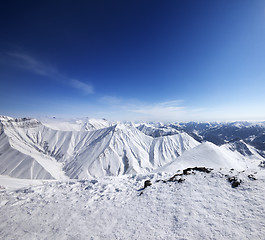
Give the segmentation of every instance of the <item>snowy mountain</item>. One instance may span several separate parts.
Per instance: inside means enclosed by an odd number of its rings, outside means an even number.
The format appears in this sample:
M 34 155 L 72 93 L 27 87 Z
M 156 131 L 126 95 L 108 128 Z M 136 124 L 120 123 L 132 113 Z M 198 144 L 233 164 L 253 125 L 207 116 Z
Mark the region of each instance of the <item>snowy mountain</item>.
M 208 141 L 218 145 L 226 144 L 228 142 L 232 142 L 242 140 L 246 143 L 254 147 L 259 150 L 259 153 L 265 156 L 265 121 L 261 122 L 229 122 L 225 123 L 211 122 L 199 122 L 177 123 L 158 124 L 156 123 L 141 123 L 137 125 L 137 128 L 147 135 L 155 137 L 162 135 L 173 135 L 177 132 L 186 132 L 195 139 L 200 142 L 204 141 Z
M 249 168 L 255 168 L 264 159 L 253 149 L 247 148 L 247 145 L 244 145 L 247 150 L 242 154 L 241 149 L 235 148 L 235 144 L 229 144 L 218 146 L 209 142 L 205 142 L 190 150 L 186 152 L 175 160 L 171 162 L 156 170 L 156 172 L 164 171 L 169 172 L 176 172 L 176 171 L 191 167 L 196 167 L 200 166 L 212 168 L 217 169 L 223 168 L 228 169 L 235 169 L 239 171 L 242 171 Z
M 223 167 L 240 169 L 245 168 L 251 163 L 252 159 L 259 161 L 263 160 L 261 152 L 243 141 L 232 141 L 219 147 L 209 143 L 200 143 L 183 130 L 177 130 L 167 125 L 161 123 L 145 124 L 134 124 L 110 123 L 105 120 L 86 119 L 66 121 L 67 120 L 49 119 L 43 120 L 43 123 L 35 119 L 24 118 L 18 119 L 7 117 L 0 117 L 0 174 L 18 178 L 33 179 L 84 179 L 98 177 L 151 172 L 158 169 L 172 171 L 185 167 L 200 165 L 212 167 Z M 211 131 L 216 128 L 220 129 L 220 125 L 211 124 L 197 125 L 193 123 L 194 128 L 198 131 L 207 128 Z M 245 122 L 243 126 L 253 127 Z M 237 127 L 243 127 L 236 124 L 231 124 Z M 260 128 L 264 125 L 256 125 Z
M 45 117 L 47 118 L 41 118 L 40 120 L 43 125 L 47 127 L 55 130 L 68 131 L 87 131 L 99 129 L 109 127 L 113 124 L 104 119 L 83 118 L 79 119 L 64 119 L 58 118 L 52 117 L 54 118 L 49 118 Z
M 144 133 L 145 134 L 149 136 L 156 137 L 166 136 L 170 135 L 174 135 L 178 133 L 179 133 L 179 131 L 175 129 L 168 126 L 166 126 L 161 124 L 157 125 L 156 123 L 151 124 L 144 123 L 140 124 L 136 124 L 137 129 Z
M 96 130 L 92 130 L 82 127 L 78 131 L 74 130 L 71 131 L 55 130 L 56 127 L 50 128 L 52 124 L 44 124 L 34 119 L 16 119 L 1 117 L 1 124 L 0 147 L 0 173 L 4 175 L 15 177 L 37 179 L 53 178 L 57 179 L 74 178 L 84 179 L 94 177 L 108 176 L 110 175 L 115 176 L 125 174 L 139 173 L 148 172 L 169 162 L 180 155 L 184 152 L 200 144 L 186 133 L 179 133 L 172 136 L 154 138 L 147 136 L 134 127 L 122 124 L 118 124 L 104 128 L 100 128 Z M 60 129 L 64 128 L 68 129 L 73 127 L 73 123 L 58 124 Z M 93 126 L 102 126 L 101 121 L 97 124 L 94 120 Z M 80 125 L 85 126 L 91 125 L 91 121 Z

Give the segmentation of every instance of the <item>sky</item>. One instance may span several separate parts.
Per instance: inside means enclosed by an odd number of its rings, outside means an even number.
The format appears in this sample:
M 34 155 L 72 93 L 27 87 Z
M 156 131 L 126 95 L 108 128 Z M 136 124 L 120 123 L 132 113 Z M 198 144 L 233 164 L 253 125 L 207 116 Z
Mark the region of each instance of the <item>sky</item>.
M 121 0 L 29 1 L 1 1 L 0 14 L 0 114 L 15 117 L 45 117 L 43 116 L 105 118 L 109 120 L 146 121 L 165 121 L 169 122 L 188 121 L 210 121 L 265 120 L 265 0 L 259 0 L 166 0 L 138 0 Z

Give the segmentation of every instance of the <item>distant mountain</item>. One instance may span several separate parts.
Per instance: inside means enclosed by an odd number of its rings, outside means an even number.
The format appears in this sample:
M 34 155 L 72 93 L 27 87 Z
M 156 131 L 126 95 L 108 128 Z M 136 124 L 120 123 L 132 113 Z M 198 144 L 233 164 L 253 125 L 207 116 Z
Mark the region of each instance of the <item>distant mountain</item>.
M 113 125 L 113 124 L 104 119 L 83 118 L 79 119 L 66 119 L 51 117 L 53 118 L 49 118 L 45 117 L 47 118 L 41 118 L 40 120 L 43 125 L 50 128 L 55 130 L 68 131 L 86 131 L 95 130 L 97 129 L 109 127 Z
M 179 133 L 179 131 L 169 126 L 159 124 L 159 126 L 156 125 L 158 124 L 151 124 L 144 123 L 140 124 L 136 124 L 137 129 L 144 133 L 145 134 L 149 136 L 156 137 L 166 136 L 170 135 L 174 135 Z
M 137 128 L 146 134 L 150 136 L 157 137 L 157 131 L 159 130 L 160 135 L 172 135 L 178 132 L 186 132 L 195 139 L 200 142 L 204 141 L 208 141 L 213 143 L 217 145 L 221 145 L 230 142 L 235 142 L 241 140 L 259 150 L 259 153 L 264 156 L 265 146 L 265 122 L 243 122 L 221 123 L 215 123 L 217 122 L 209 123 L 190 122 L 186 123 L 175 123 L 165 124 L 157 128 L 156 123 L 149 123 L 146 131 L 145 123 L 139 124 Z

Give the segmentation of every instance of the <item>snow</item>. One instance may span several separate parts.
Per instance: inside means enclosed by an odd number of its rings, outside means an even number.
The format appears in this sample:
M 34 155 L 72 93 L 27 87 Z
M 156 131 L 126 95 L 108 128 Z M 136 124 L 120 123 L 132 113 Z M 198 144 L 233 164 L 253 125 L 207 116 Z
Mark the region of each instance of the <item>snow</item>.
M 169 126 L 164 126 L 164 124 L 160 123 L 146 124 L 148 123 L 141 123 L 139 124 L 131 124 L 134 126 L 138 129 L 145 134 L 149 136 L 155 137 L 171 135 L 178 134 L 179 132 L 179 131 Z
M 247 168 L 256 163 L 257 167 L 263 157 L 256 156 L 256 160 L 250 161 L 249 157 L 245 158 L 240 154 L 236 152 L 231 151 L 226 145 L 219 147 L 212 143 L 208 142 L 205 142 L 186 152 L 181 156 L 169 163 L 165 165 L 160 168 L 155 170 L 157 172 L 161 171 L 174 172 L 179 169 L 184 169 L 190 167 L 203 166 L 217 169 L 221 168 L 243 170 Z
M 39 185 L 43 184 L 43 182 L 42 180 L 38 180 L 22 179 L 15 178 L 3 175 L 0 175 L 0 189 L 9 189 L 14 190 L 22 188 L 26 188 L 30 186 Z M 46 181 L 47 183 L 47 180 Z
M 82 181 L 77 180 L 45 182 L 41 185 L 32 186 L 14 190 L 1 189 L 0 226 L 0 239 L 7 239 L 150 239 L 263 239 L 265 232 L 264 216 L 265 212 L 264 187 L 265 176 L 264 171 L 259 172 L 257 180 L 252 180 L 247 177 L 247 173 L 214 171 L 210 173 L 202 173 L 198 172 L 185 176 L 185 181 L 181 183 L 175 182 L 155 182 L 160 179 L 168 180 L 173 174 L 129 175 Z M 232 188 L 224 174 L 238 175 L 244 182 L 237 188 Z M 153 184 L 143 190 L 143 184 L 146 179 L 150 179 Z
M 43 150 L 33 142 L 33 138 L 39 135 L 43 128 L 41 124 L 33 120 L 34 121 L 18 122 L 13 121 L 5 123 L 3 130 L 0 135 L 0 147 L 1 159 L 0 164 L 1 168 L 0 173 L 5 175 L 9 175 L 14 177 L 34 179 L 48 179 L 52 178 L 59 179 L 66 179 L 67 177 L 62 170 L 62 164 L 58 162 L 50 156 L 46 155 L 42 153 Z
M 109 127 L 113 124 L 104 119 L 98 119 L 88 118 L 76 119 L 48 118 L 41 118 L 41 121 L 43 125 L 47 127 L 55 130 L 66 131 L 84 131 L 93 130 Z

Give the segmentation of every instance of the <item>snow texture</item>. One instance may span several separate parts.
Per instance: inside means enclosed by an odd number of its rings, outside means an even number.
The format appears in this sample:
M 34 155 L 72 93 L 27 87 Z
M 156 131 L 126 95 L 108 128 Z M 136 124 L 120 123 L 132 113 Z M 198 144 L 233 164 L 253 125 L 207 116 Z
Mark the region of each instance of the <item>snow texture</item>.
M 21 182 L 14 179 L 11 189 L 2 189 L 0 193 L 1 199 L 0 206 L 0 239 L 94 239 L 193 239 L 264 239 L 265 229 L 264 219 L 265 213 L 264 187 L 265 176 L 263 171 L 256 174 L 252 172 L 222 171 L 212 171 L 211 173 L 195 172 L 189 175 L 185 175 L 183 183 L 156 181 L 169 179 L 172 175 L 164 173 L 148 175 L 128 175 L 90 180 L 53 181 L 39 182 L 33 186 L 15 189 L 14 181 Z M 232 188 L 226 176 L 227 174 L 241 179 L 242 183 L 236 188 Z M 143 190 L 144 180 L 151 180 L 152 185 Z M 253 173 L 256 180 L 250 179 L 247 174 Z M 5 180 L 0 178 L 0 186 Z M 33 184 L 35 180 L 28 180 Z

